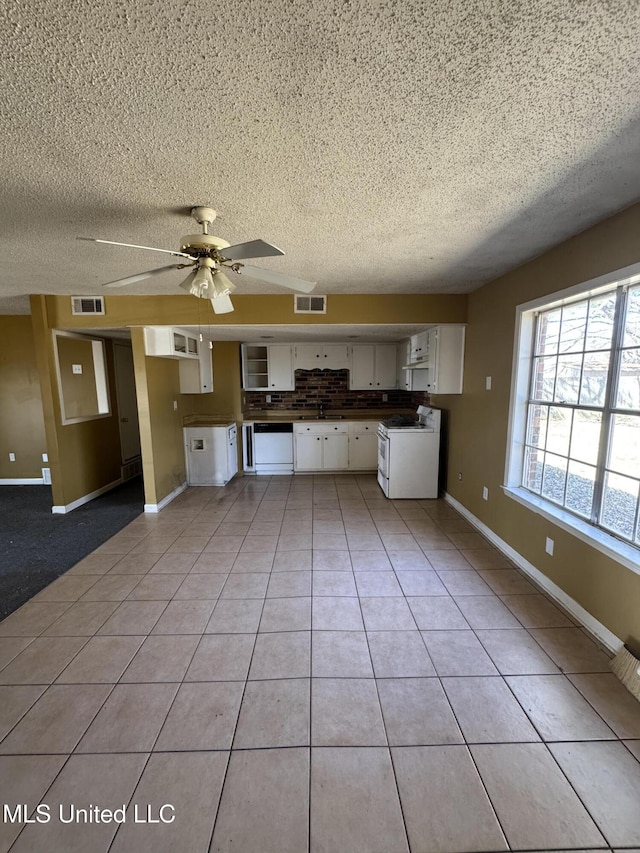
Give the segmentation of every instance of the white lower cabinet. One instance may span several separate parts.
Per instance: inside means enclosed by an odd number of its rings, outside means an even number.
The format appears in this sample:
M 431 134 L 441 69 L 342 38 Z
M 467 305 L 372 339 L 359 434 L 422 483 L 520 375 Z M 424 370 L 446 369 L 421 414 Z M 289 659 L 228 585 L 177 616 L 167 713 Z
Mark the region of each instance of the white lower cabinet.
M 365 422 L 355 421 L 349 423 L 349 470 L 377 470 L 377 430 L 378 422 Z
M 344 421 L 339 424 L 331 423 L 294 423 L 294 471 L 377 470 L 377 421 Z
M 294 423 L 294 471 L 348 470 L 349 466 L 349 439 L 348 424 L 344 423 L 339 425 L 324 423 L 303 424 Z

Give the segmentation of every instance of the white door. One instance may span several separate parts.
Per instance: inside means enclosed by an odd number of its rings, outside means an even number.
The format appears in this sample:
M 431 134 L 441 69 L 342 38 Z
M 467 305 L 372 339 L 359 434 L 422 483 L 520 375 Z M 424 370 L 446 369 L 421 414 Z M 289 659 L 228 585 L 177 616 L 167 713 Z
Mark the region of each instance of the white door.
M 317 345 L 296 345 L 294 355 L 294 369 L 312 370 L 321 367 L 321 354 L 322 347 Z
M 350 365 L 349 362 L 348 345 L 344 344 L 336 344 L 334 345 L 325 345 L 322 349 L 321 367 L 334 370 L 344 369 L 348 369 Z
M 349 460 L 348 433 L 338 434 L 323 436 L 323 461 L 322 468 L 328 470 L 343 470 L 349 468 Z
M 375 387 L 381 389 L 395 389 L 397 380 L 397 348 L 395 344 L 378 344 L 375 349 L 375 358 L 376 372 L 375 379 L 376 383 Z
M 370 433 L 364 433 L 352 436 L 349 449 L 349 468 L 355 470 L 376 470 L 377 466 L 377 435 L 374 430 Z
M 295 470 L 322 470 L 322 436 L 310 433 L 305 434 L 297 434 L 295 437 Z
M 352 363 L 350 375 L 350 389 L 373 389 L 375 386 L 375 345 L 357 344 L 352 347 Z
M 115 340 L 113 348 L 116 385 L 116 394 L 118 409 L 121 450 L 121 459 L 123 463 L 140 455 L 141 450 L 133 358 L 131 345 Z
M 291 349 L 291 345 L 270 345 L 268 348 L 269 370 L 269 379 L 268 381 L 269 389 L 276 390 L 294 390 L 294 381 Z

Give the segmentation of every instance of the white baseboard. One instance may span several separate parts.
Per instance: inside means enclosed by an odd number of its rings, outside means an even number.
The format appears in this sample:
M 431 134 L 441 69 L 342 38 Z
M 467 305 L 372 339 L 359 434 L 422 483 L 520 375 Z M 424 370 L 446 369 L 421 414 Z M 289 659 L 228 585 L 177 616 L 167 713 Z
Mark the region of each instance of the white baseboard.
M 144 513 L 157 513 L 166 506 L 187 488 L 187 483 L 184 482 L 161 500 L 158 504 L 144 504 Z
M 43 478 L 6 478 L 4 479 L 0 479 L 0 486 L 5 485 L 43 485 L 44 481 Z
M 512 547 L 476 517 L 458 501 L 446 492 L 444 499 L 455 509 L 487 539 L 491 542 L 553 599 L 581 624 L 606 648 L 615 654 L 622 646 L 624 642 L 620 639 L 588 612 L 576 601 Z
M 122 483 L 122 479 L 118 478 L 110 483 L 74 501 L 67 505 L 54 505 L 51 510 L 53 514 L 65 514 L 85 504 L 116 487 Z

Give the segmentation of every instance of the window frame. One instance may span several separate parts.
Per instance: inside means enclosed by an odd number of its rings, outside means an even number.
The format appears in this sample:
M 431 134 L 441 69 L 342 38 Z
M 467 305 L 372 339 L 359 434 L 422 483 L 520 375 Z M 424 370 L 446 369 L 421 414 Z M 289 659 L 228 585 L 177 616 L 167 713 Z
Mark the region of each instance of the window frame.
M 640 280 L 640 263 L 638 263 L 516 306 L 511 387 L 503 492 L 509 497 L 552 522 L 640 575 L 640 548 L 626 541 L 559 505 L 538 495 L 521 485 L 524 468 L 531 372 L 533 364 L 537 314 L 598 295 L 622 285 L 635 286 Z M 615 358 L 610 360 L 610 379 L 619 355 L 619 349 Z M 609 418 L 617 409 L 605 408 Z M 612 338 L 611 349 L 618 347 L 618 342 Z

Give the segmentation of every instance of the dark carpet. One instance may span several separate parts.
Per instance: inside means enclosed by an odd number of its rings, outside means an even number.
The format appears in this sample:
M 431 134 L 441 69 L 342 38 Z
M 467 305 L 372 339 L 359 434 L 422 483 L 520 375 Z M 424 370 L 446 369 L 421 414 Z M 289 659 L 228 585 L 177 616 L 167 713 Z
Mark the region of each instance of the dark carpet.
M 120 530 L 144 511 L 144 496 L 142 478 L 136 477 L 65 515 L 51 514 L 52 501 L 51 486 L 0 486 L 0 619 L 4 618 Z

